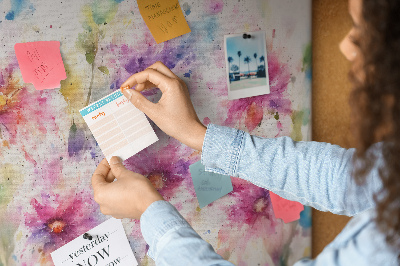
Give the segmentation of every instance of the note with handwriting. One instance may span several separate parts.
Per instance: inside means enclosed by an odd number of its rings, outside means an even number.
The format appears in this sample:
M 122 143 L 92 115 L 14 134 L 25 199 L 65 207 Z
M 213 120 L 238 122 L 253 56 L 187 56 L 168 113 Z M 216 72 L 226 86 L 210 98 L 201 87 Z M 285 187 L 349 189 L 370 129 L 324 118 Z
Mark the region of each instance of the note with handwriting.
M 215 173 L 205 171 L 205 167 L 199 161 L 189 166 L 196 194 L 199 204 L 200 208 L 202 208 L 225 195 L 231 192 L 233 188 L 230 176 L 223 175 Z
M 39 41 L 37 42 L 18 43 L 14 45 L 14 48 L 22 76 L 25 83 L 32 83 L 37 91 L 38 90 L 60 88 L 60 81 L 66 79 L 66 73 L 60 51 L 60 42 L 56 41 Z
M 191 32 L 191 31 L 187 23 L 180 6 L 178 0 L 137 0 L 139 10 L 145 22 L 154 38 L 157 43 L 161 43 L 163 42 L 182 35 Z
M 86 233 L 89 234 L 89 238 L 84 238 L 82 234 L 70 242 L 51 253 L 51 256 L 55 266 L 91 266 L 122 265 L 120 266 L 128 265 L 133 266 L 138 265 L 125 233 L 121 220 L 111 218 Z
M 118 90 L 84 108 L 79 111 L 83 117 L 105 156 L 108 162 L 112 156 L 118 156 L 123 160 L 127 159 L 157 141 L 158 138 L 153 130 L 144 113 L 138 109 Z
M 297 220 L 300 219 L 300 212 L 304 211 L 304 207 L 301 203 L 293 201 L 290 201 L 283 198 L 270 191 L 269 193 L 270 193 L 271 202 L 273 206 L 273 210 L 276 218 L 278 218 L 282 219 L 285 223 L 289 223 Z

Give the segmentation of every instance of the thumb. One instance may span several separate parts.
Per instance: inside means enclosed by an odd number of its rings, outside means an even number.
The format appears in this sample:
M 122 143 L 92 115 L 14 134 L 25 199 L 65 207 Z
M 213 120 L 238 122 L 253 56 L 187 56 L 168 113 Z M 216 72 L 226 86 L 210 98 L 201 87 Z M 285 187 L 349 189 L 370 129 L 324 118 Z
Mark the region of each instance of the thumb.
M 110 170 L 109 164 L 108 164 L 106 159 L 103 159 L 98 166 L 95 171 L 92 177 L 92 186 L 95 190 L 102 185 L 104 185 L 108 184 L 106 181 L 106 177 L 108 174 Z
M 132 104 L 141 111 L 145 113 L 145 114 L 149 116 L 149 114 L 154 107 L 155 104 L 150 101 L 144 96 L 139 92 L 133 89 L 122 89 L 122 92 L 127 99 L 129 99 Z
M 130 171 L 122 164 L 122 160 L 119 157 L 115 156 L 113 156 L 110 160 L 110 167 L 112 172 L 117 179 L 123 178 L 123 173 L 127 171 Z

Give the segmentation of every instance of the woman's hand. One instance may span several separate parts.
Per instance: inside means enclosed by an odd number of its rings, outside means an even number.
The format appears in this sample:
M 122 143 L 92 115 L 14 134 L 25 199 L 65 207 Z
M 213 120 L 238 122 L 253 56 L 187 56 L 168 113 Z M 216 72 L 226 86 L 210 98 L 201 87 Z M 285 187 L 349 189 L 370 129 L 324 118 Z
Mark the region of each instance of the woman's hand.
M 133 105 L 143 112 L 162 130 L 167 134 L 175 138 L 186 145 L 195 149 L 201 151 L 206 131 L 206 127 L 202 124 L 197 116 L 189 96 L 188 90 L 184 82 L 179 78 L 168 68 L 162 62 L 157 62 L 145 70 L 133 75 L 122 84 L 121 90 L 126 97 L 130 100 Z M 162 96 L 158 103 L 153 103 L 146 99 L 140 92 L 144 89 L 158 87 L 162 91 Z M 135 89 L 129 89 L 135 86 Z
M 112 216 L 119 219 L 124 218 L 128 218 L 139 219 L 145 210 L 154 202 L 160 200 L 164 200 L 147 178 L 139 174 L 133 172 L 125 168 L 121 161 L 118 157 L 112 157 L 109 165 L 106 159 L 102 160 L 95 171 L 92 177 L 92 186 L 94 190 L 94 200 L 100 205 L 100 209 L 103 214 Z M 118 179 L 114 182 L 113 182 L 115 178 Z

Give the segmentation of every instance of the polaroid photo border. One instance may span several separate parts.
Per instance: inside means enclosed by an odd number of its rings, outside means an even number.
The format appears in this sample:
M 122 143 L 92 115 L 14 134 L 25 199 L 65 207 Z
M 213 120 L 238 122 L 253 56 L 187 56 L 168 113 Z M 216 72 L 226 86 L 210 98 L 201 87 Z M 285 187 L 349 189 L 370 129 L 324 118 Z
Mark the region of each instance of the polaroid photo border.
M 228 91 L 228 96 L 229 100 L 237 99 L 261 95 L 270 93 L 267 58 L 266 39 L 266 35 L 265 31 L 257 31 L 255 32 L 246 32 L 244 37 L 243 33 L 238 34 L 224 35 L 224 45 Z M 255 65 L 257 69 L 251 69 L 249 68 Z M 245 71 L 245 65 L 247 65 L 247 71 Z M 239 64 L 236 63 L 238 59 Z

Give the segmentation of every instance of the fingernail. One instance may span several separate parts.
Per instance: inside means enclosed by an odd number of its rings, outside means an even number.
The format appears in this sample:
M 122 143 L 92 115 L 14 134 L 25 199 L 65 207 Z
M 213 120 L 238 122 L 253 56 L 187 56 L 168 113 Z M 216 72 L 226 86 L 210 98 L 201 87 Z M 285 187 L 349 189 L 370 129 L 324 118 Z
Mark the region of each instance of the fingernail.
M 110 160 L 110 164 L 117 164 L 122 163 L 122 162 L 121 158 L 117 157 L 118 156 L 113 156 Z
M 125 85 L 127 86 L 124 86 L 120 88 L 122 92 L 125 90 L 130 88 L 129 85 Z
M 132 95 L 133 94 L 131 89 L 124 89 L 122 92 L 125 97 L 129 100 L 131 99 Z

